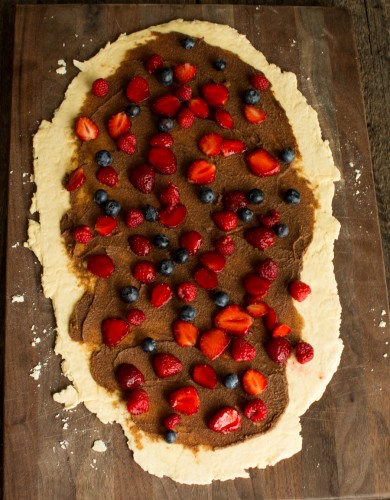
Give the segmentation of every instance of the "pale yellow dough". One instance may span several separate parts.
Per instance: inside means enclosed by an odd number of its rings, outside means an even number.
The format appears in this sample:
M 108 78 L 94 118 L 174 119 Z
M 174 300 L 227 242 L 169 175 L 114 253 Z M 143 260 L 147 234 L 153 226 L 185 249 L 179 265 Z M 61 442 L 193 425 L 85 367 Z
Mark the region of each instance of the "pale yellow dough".
M 55 397 L 69 408 L 81 401 L 104 422 L 117 422 L 122 425 L 135 459 L 145 470 L 157 476 L 167 476 L 181 483 L 202 484 L 239 477 L 249 477 L 248 469 L 252 467 L 264 468 L 300 451 L 302 446 L 300 417 L 312 403 L 321 397 L 338 366 L 343 346 L 339 336 L 341 310 L 333 268 L 333 245 L 338 236 L 339 224 L 332 214 L 332 202 L 335 181 L 339 180 L 339 172 L 334 164 L 328 142 L 322 140 L 317 114 L 308 104 L 297 88 L 297 80 L 294 74 L 284 73 L 276 66 L 268 63 L 262 53 L 258 52 L 243 35 L 228 26 L 199 21 L 174 21 L 129 35 L 121 35 L 118 40 L 104 48 L 87 62 L 73 62 L 81 71 L 70 84 L 63 101 L 51 122 L 43 121 L 34 139 L 34 170 L 37 193 L 34 199 L 34 210 L 39 211 L 40 223 L 31 221 L 29 229 L 29 244 L 43 266 L 42 282 L 45 295 L 52 299 L 58 326 L 58 333 L 55 352 L 63 357 L 62 369 L 74 386 Z M 74 121 L 95 78 L 108 76 L 116 70 L 128 50 L 154 38 L 152 32 L 168 33 L 172 31 L 180 32 L 198 38 L 203 38 L 208 44 L 221 47 L 236 54 L 244 61 L 264 73 L 271 83 L 275 96 L 287 113 L 302 155 L 302 173 L 310 182 L 319 204 L 315 217 L 314 238 L 305 256 L 301 279 L 311 284 L 312 294 L 305 302 L 296 305 L 305 322 L 303 336 L 315 348 L 315 359 L 306 365 L 299 365 L 292 355 L 287 367 L 290 402 L 285 412 L 271 432 L 233 446 L 213 451 L 202 450 L 196 454 L 179 444 L 169 445 L 162 440 L 153 441 L 140 431 L 142 447 L 137 446 L 129 425 L 129 416 L 123 404 L 115 405 L 119 400 L 118 395 L 111 395 L 93 381 L 89 369 L 89 353 L 84 346 L 72 341 L 68 334 L 68 323 L 72 310 L 84 291 L 74 274 L 69 272 L 68 257 L 62 241 L 59 222 L 70 207 L 69 193 L 63 188 L 62 182 L 65 174 L 73 169 L 72 159 L 78 145 L 73 130 Z

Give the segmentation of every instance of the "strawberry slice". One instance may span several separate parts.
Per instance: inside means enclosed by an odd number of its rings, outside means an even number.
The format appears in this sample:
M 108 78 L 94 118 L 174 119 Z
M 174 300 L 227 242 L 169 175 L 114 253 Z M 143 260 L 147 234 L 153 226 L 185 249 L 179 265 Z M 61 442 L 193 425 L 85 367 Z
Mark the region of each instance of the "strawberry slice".
M 216 177 L 216 166 L 210 163 L 205 160 L 195 160 L 190 166 L 187 175 L 188 181 L 197 184 L 210 184 L 214 182 Z
M 157 114 L 165 116 L 172 118 L 176 115 L 179 110 L 181 106 L 181 102 L 178 98 L 171 94 L 168 94 L 157 98 L 152 104 L 152 111 Z
M 168 397 L 168 402 L 171 407 L 178 412 L 187 415 L 192 415 L 197 413 L 199 408 L 200 402 L 199 395 L 195 387 L 191 386 L 183 386 L 176 390 L 171 393 Z
M 264 315 L 263 319 L 264 325 L 267 331 L 269 332 L 273 332 L 273 331 L 277 325 L 277 319 L 275 311 L 272 307 L 268 307 L 268 312 Z
M 184 248 L 188 251 L 190 255 L 194 255 L 198 252 L 201 247 L 203 240 L 201 234 L 198 232 L 193 230 L 187 232 L 180 235 L 179 241 L 180 247 Z
M 171 299 L 173 294 L 172 289 L 170 285 L 166 283 L 161 283 L 156 285 L 155 285 L 152 291 L 151 298 L 151 303 L 154 308 L 159 308 L 166 304 Z
M 243 141 L 237 140 L 229 140 L 225 139 L 222 143 L 221 150 L 221 155 L 224 157 L 228 157 L 235 154 L 240 154 L 246 151 L 247 147 Z
M 199 346 L 201 351 L 208 359 L 212 361 L 220 357 L 227 348 L 229 344 L 230 340 L 228 336 L 224 331 L 220 329 L 215 328 L 207 331 L 202 334 L 200 339 Z
M 198 143 L 199 149 L 205 154 L 209 156 L 216 156 L 220 154 L 223 141 L 223 139 L 221 135 L 217 133 L 210 133 L 201 137 Z
M 266 120 L 266 113 L 262 110 L 259 109 L 252 105 L 245 105 L 244 110 L 244 114 L 247 121 L 253 124 L 258 124 Z
M 223 128 L 228 129 L 230 129 L 234 128 L 234 121 L 232 117 L 228 111 L 219 108 L 219 109 L 216 110 L 215 115 L 215 119 L 218 124 Z
M 141 192 L 145 194 L 149 194 L 153 192 L 155 184 L 155 173 L 153 168 L 149 165 L 145 164 L 142 164 L 130 170 L 129 179 L 133 186 Z
M 129 100 L 134 103 L 139 103 L 145 100 L 150 97 L 150 91 L 148 82 L 144 78 L 139 76 L 134 76 L 130 81 L 127 86 L 126 95 Z
M 242 338 L 235 338 L 232 343 L 231 352 L 234 361 L 238 362 L 251 361 L 255 358 L 256 354 L 256 349 L 250 344 Z
M 153 368 L 156 374 L 160 378 L 166 378 L 174 376 L 181 372 L 183 369 L 183 365 L 181 361 L 176 357 L 170 354 L 166 353 L 158 353 L 153 357 L 152 362 Z
M 213 251 L 209 251 L 200 255 L 200 260 L 204 267 L 208 269 L 217 273 L 223 270 L 226 264 L 226 260 L 225 256 L 217 252 Z
M 173 72 L 174 78 L 177 82 L 182 84 L 186 83 L 190 81 L 195 77 L 197 70 L 197 68 L 192 64 L 187 62 L 185 63 L 179 64 L 175 66 L 174 65 Z
M 148 156 L 149 163 L 154 167 L 156 171 L 164 175 L 170 175 L 176 172 L 177 166 L 176 158 L 174 154 L 171 149 L 164 147 L 155 147 L 150 149 Z
M 253 318 L 243 310 L 240 306 L 236 305 L 229 305 L 216 315 L 214 319 L 214 325 L 219 328 L 233 335 L 239 336 L 243 336 L 246 334 L 253 323 Z
M 174 140 L 172 135 L 168 132 L 161 132 L 155 134 L 150 137 L 149 142 L 150 146 L 159 147 L 165 147 L 169 148 L 173 146 Z
M 244 415 L 249 419 L 254 422 L 259 422 L 263 420 L 267 417 L 267 407 L 261 399 L 257 398 L 247 402 L 243 410 Z
M 70 192 L 74 191 L 78 189 L 85 183 L 86 179 L 86 177 L 84 171 L 82 167 L 78 167 L 70 173 L 67 179 L 66 183 L 65 188 Z
M 277 175 L 280 171 L 280 164 L 278 160 L 267 151 L 264 149 L 258 149 L 247 155 L 246 160 L 249 168 L 253 174 L 259 177 L 263 177 Z
M 180 196 L 179 191 L 177 186 L 170 182 L 169 181 L 168 185 L 163 192 L 159 195 L 159 199 L 161 203 L 162 204 L 168 207 L 172 207 L 176 205 L 180 202 Z
M 253 369 L 248 369 L 245 373 L 242 379 L 242 385 L 246 393 L 252 395 L 257 395 L 263 392 L 267 385 L 267 380 L 265 376 L 257 370 Z
M 87 261 L 87 267 L 88 271 L 97 276 L 103 278 L 108 278 L 113 272 L 115 268 L 114 264 L 112 260 L 108 255 L 103 254 L 101 255 L 94 255 L 89 257 Z
M 116 114 L 111 117 L 108 123 L 108 131 L 111 138 L 116 139 L 130 130 L 131 126 L 131 122 L 125 112 L 122 111 Z
M 272 333 L 272 336 L 275 337 L 284 337 L 287 335 L 291 332 L 291 328 L 288 325 L 284 324 L 278 324 L 274 329 Z
M 258 249 L 263 251 L 267 248 L 274 245 L 276 240 L 275 233 L 271 230 L 266 228 L 260 227 L 262 228 L 252 228 L 245 232 L 245 237 L 248 242 L 254 247 Z
M 268 310 L 268 305 L 264 302 L 258 301 L 260 302 L 255 302 L 250 304 L 246 306 L 246 311 L 254 318 L 258 318 L 263 316 L 267 314 Z
M 126 404 L 128 412 L 133 415 L 139 415 L 148 412 L 150 406 L 149 397 L 146 391 L 140 388 L 136 388 L 130 392 L 127 398 L 127 402 Z
M 223 231 L 227 232 L 231 231 L 237 227 L 238 221 L 238 216 L 232 211 L 227 210 L 225 211 L 221 211 L 212 213 L 211 216 L 213 220 L 219 229 Z
M 237 431 L 241 428 L 241 416 L 235 408 L 226 406 L 221 408 L 210 420 L 208 425 L 210 429 L 214 431 L 222 434 L 226 434 L 231 433 Z
M 198 285 L 202 288 L 208 290 L 212 290 L 218 287 L 218 279 L 217 275 L 214 271 L 204 268 L 202 268 L 197 270 L 194 274 L 194 278 Z
M 106 318 L 102 323 L 101 328 L 103 339 L 104 344 L 111 348 L 117 345 L 128 335 L 130 331 L 127 322 L 121 319 L 115 318 Z
M 211 365 L 205 364 L 198 364 L 194 366 L 192 373 L 192 377 L 195 382 L 203 387 L 210 389 L 214 389 L 217 385 L 217 375 L 214 369 Z
M 226 103 L 229 97 L 229 92 L 226 86 L 222 84 L 213 83 L 209 83 L 202 86 L 201 92 L 204 98 L 208 105 L 212 107 L 217 108 L 223 107 Z
M 244 287 L 247 293 L 257 296 L 257 300 L 263 298 L 268 292 L 271 285 L 270 281 L 260 276 L 256 273 L 248 273 L 244 278 Z
M 107 236 L 111 235 L 113 231 L 117 228 L 118 222 L 116 218 L 109 216 L 99 216 L 97 220 L 96 221 L 94 229 L 101 236 Z
M 194 114 L 197 118 L 206 119 L 209 115 L 209 108 L 205 100 L 200 97 L 196 97 L 198 98 L 193 98 L 188 101 L 188 107 Z
M 75 131 L 78 138 L 83 142 L 93 140 L 98 136 L 99 131 L 98 127 L 95 122 L 88 117 L 82 116 L 77 119 L 75 127 Z
M 187 214 L 187 210 L 184 205 L 179 203 L 178 205 L 167 207 L 166 209 L 158 211 L 158 217 L 161 224 L 168 228 L 175 228 L 182 224 L 185 219 Z
M 173 334 L 177 344 L 183 347 L 188 347 L 193 346 L 196 344 L 199 334 L 199 329 L 192 323 L 183 320 L 177 319 L 173 324 Z

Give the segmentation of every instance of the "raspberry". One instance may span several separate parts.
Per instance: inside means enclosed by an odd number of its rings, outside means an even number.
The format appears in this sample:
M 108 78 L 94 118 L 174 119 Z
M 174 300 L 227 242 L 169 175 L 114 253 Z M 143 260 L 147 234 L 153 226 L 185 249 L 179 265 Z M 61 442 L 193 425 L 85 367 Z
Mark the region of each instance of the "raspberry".
M 269 210 L 266 215 L 259 215 L 259 220 L 264 226 L 268 228 L 272 228 L 275 225 L 280 222 L 280 214 L 278 211 L 274 210 Z
M 175 90 L 175 95 L 179 100 L 183 101 L 187 101 L 191 99 L 192 97 L 192 88 L 187 85 L 183 85 Z
M 270 281 L 275 281 L 278 275 L 278 266 L 276 262 L 272 259 L 271 258 L 267 258 L 256 266 L 256 270 L 261 277 L 266 279 Z
M 311 290 L 310 286 L 301 281 L 297 280 L 292 282 L 289 285 L 289 290 L 290 294 L 293 298 L 299 302 L 300 302 L 304 301 L 311 292 Z
M 248 402 L 244 407 L 243 412 L 246 417 L 254 422 L 258 422 L 264 420 L 267 416 L 267 409 L 265 403 L 260 399 L 256 398 Z
M 143 212 L 141 210 L 135 209 L 133 208 L 128 211 L 126 217 L 126 226 L 130 228 L 134 228 L 138 226 L 145 220 Z
M 216 241 L 215 246 L 216 250 L 223 255 L 231 255 L 234 253 L 235 249 L 235 244 L 233 240 L 230 236 L 222 236 Z
M 128 240 L 131 249 L 136 255 L 141 256 L 146 256 L 150 253 L 151 249 L 151 244 L 147 237 L 141 235 L 135 234 L 136 235 L 131 235 Z
M 163 424 L 166 429 L 171 430 L 172 430 L 180 423 L 181 419 L 180 415 L 173 413 L 168 415 L 164 418 Z
M 224 199 L 224 204 L 226 209 L 235 212 L 243 208 L 246 208 L 248 203 L 246 195 L 241 191 L 236 190 L 225 194 Z
M 103 97 L 108 94 L 109 89 L 109 85 L 107 81 L 107 80 L 100 78 L 94 81 L 92 85 L 92 92 L 95 96 L 99 97 Z
M 163 59 L 160 55 L 156 54 L 151 54 L 153 55 L 149 56 L 145 63 L 145 67 L 147 71 L 151 74 L 154 74 L 158 69 L 162 68 L 164 63 Z
M 142 261 L 138 261 L 135 265 L 133 269 L 133 275 L 136 279 L 142 283 L 149 284 L 153 283 L 156 279 L 156 269 L 153 263 L 149 261 L 143 260 Z
M 126 317 L 127 321 L 130 325 L 136 326 L 140 326 L 146 318 L 144 312 L 139 309 L 132 309 L 127 312 L 127 313 Z
M 194 113 L 189 109 L 187 108 L 183 108 L 179 113 L 177 117 L 177 121 L 181 127 L 186 128 L 190 128 L 192 125 L 194 121 L 195 117 Z
M 304 342 L 298 342 L 295 349 L 295 355 L 297 359 L 297 360 L 300 364 L 304 364 L 312 360 L 314 356 L 314 350 L 312 346 L 308 343 Z
M 211 214 L 212 219 L 220 230 L 227 232 L 231 231 L 237 227 L 238 219 L 237 215 L 232 211 L 218 211 L 220 212 L 215 212 Z
M 87 226 L 86 225 L 82 225 L 77 227 L 73 229 L 72 234 L 72 235 L 74 239 L 77 243 L 86 244 L 90 242 L 92 240 L 93 236 L 91 229 Z
M 110 166 L 102 168 L 100 168 L 97 173 L 96 176 L 97 180 L 101 183 L 106 185 L 110 187 L 115 187 L 118 182 L 118 175 L 114 168 Z
M 136 149 L 136 136 L 133 134 L 128 133 L 123 135 L 117 140 L 117 145 L 119 149 L 129 155 L 133 155 L 135 153 Z
M 189 302 L 193 301 L 196 297 L 197 293 L 197 289 L 195 285 L 193 283 L 189 282 L 184 282 L 180 284 L 179 284 L 177 288 L 177 293 L 179 298 L 185 302 Z
M 269 88 L 270 83 L 267 78 L 263 75 L 257 74 L 253 75 L 252 74 L 250 81 L 254 88 L 258 90 L 265 90 Z

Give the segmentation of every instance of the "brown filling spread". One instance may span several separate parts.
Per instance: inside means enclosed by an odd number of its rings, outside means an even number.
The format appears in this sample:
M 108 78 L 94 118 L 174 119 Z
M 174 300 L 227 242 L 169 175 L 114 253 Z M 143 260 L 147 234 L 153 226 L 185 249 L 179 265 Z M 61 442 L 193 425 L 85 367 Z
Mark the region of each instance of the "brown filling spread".
M 167 403 L 167 394 L 183 385 L 196 385 L 201 402 L 198 414 L 183 417 L 178 428 L 178 442 L 194 448 L 198 446 L 221 447 L 247 439 L 270 429 L 285 410 L 288 400 L 288 392 L 285 368 L 273 362 L 264 351 L 264 344 L 270 334 L 266 332 L 261 318 L 255 320 L 246 339 L 258 350 L 253 362 L 235 362 L 228 351 L 214 361 L 209 361 L 197 347 L 180 347 L 173 338 L 172 325 L 184 303 L 175 294 L 170 302 L 161 308 L 153 308 L 150 302 L 151 285 L 140 285 L 130 271 L 139 258 L 129 249 L 128 238 L 131 234 L 142 234 L 152 239 L 158 232 L 167 235 L 170 241 L 169 249 L 163 250 L 153 247 L 148 259 L 154 262 L 172 258 L 172 250 L 179 248 L 179 235 L 194 229 L 203 236 L 202 250 L 214 250 L 214 241 L 223 234 L 212 221 L 210 212 L 223 209 L 223 194 L 236 189 L 246 192 L 257 187 L 265 192 L 265 201 L 259 205 L 249 205 L 255 213 L 254 221 L 247 223 L 239 222 L 237 229 L 230 233 L 236 245 L 235 253 L 228 257 L 225 269 L 218 275 L 219 283 L 218 290 L 227 291 L 232 304 L 245 305 L 243 277 L 254 269 L 253 265 L 270 256 L 279 264 L 279 275 L 264 300 L 275 309 L 279 322 L 288 324 L 293 331 L 288 337 L 293 344 L 300 338 L 302 322 L 287 291 L 288 282 L 299 277 L 304 253 L 311 241 L 313 228 L 315 200 L 308 184 L 293 167 L 282 163 L 281 173 L 275 176 L 262 178 L 250 174 L 243 153 L 226 158 L 219 156 L 210 159 L 217 166 L 217 177 L 211 187 L 218 194 L 214 205 L 202 204 L 199 198 L 199 187 L 188 182 L 186 175 L 189 166 L 195 159 L 208 159 L 197 147 L 198 139 L 207 133 L 218 132 L 225 139 L 239 139 L 245 142 L 249 152 L 261 146 L 276 157 L 283 148 L 290 147 L 299 155 L 292 130 L 284 111 L 274 97 L 271 88 L 262 92 L 259 107 L 267 113 L 266 121 L 255 126 L 244 118 L 242 95 L 250 85 L 249 78 L 256 71 L 231 53 L 198 40 L 193 50 L 185 50 L 180 44 L 183 34 L 156 35 L 155 40 L 130 51 L 114 75 L 109 78 L 110 92 L 104 99 L 88 94 L 80 115 L 89 116 L 98 125 L 100 133 L 96 140 L 82 143 L 78 152 L 77 164 L 83 166 L 87 181 L 80 189 L 71 193 L 71 209 L 62 222 L 62 229 L 77 272 L 84 283 L 92 284 L 90 274 L 85 269 L 85 260 L 90 255 L 107 253 L 115 263 L 115 272 L 107 279 L 98 279 L 75 307 L 70 326 L 71 338 L 88 344 L 93 352 L 90 369 L 96 382 L 110 391 L 119 390 L 114 369 L 122 362 L 132 363 L 144 374 L 146 382 L 143 387 L 150 396 L 150 410 L 146 413 L 131 417 L 137 426 L 155 438 L 161 439 L 164 433 L 163 418 L 174 410 Z M 197 67 L 197 77 L 190 82 L 194 96 L 201 95 L 201 85 L 211 82 L 224 83 L 229 90 L 229 99 L 225 107 L 234 118 L 235 128 L 230 130 L 223 129 L 212 119 L 196 119 L 192 127 L 185 130 L 176 123 L 172 132 L 174 139 L 173 151 L 177 159 L 177 173 L 167 176 L 157 174 L 154 193 L 146 195 L 136 190 L 128 180 L 129 170 L 147 160 L 150 136 L 157 132 L 157 117 L 150 110 L 150 101 L 173 90 L 177 85 L 166 88 L 145 70 L 144 61 L 153 53 L 161 54 L 167 66 L 189 61 Z M 237 373 L 239 378 L 248 367 L 256 368 L 268 378 L 267 388 L 260 396 L 267 406 L 268 414 L 264 422 L 254 423 L 243 416 L 240 431 L 225 435 L 211 431 L 207 426 L 210 418 L 221 406 L 232 406 L 239 409 L 251 398 L 241 387 L 229 391 L 221 382 L 227 373 Z M 141 114 L 132 120 L 131 132 L 137 136 L 137 152 L 131 156 L 119 151 L 107 132 L 107 122 L 112 115 L 121 111 L 129 104 L 124 91 L 129 80 L 136 75 L 144 77 L 150 85 L 151 98 L 140 104 Z M 131 208 L 143 208 L 147 203 L 159 209 L 158 194 L 167 186 L 168 180 L 178 186 L 181 199 L 188 212 L 185 222 L 176 229 L 167 229 L 158 222 L 146 222 L 134 229 L 129 229 L 124 222 L 126 211 Z M 122 208 L 115 233 L 107 238 L 96 235 L 88 245 L 75 244 L 71 236 L 71 228 L 84 224 L 93 228 L 97 217 L 104 212 L 93 200 L 96 189 L 105 189 L 110 199 L 119 201 Z M 288 238 L 277 238 L 275 245 L 263 252 L 252 247 L 244 238 L 245 229 L 259 226 L 257 216 L 271 209 L 278 210 L 289 229 Z M 126 318 L 126 312 L 135 306 L 146 314 L 146 320 L 140 327 L 131 327 L 131 332 L 117 347 L 109 348 L 102 341 L 101 322 L 108 317 Z M 148 354 L 141 349 L 140 342 L 147 336 L 157 339 L 157 352 L 172 353 L 183 362 L 184 368 L 180 375 L 160 380 L 155 374 Z M 198 310 L 194 324 L 203 332 L 213 326 L 213 318 L 220 309 L 213 302 L 213 293 L 199 287 L 196 299 L 192 304 Z M 102 148 L 113 154 L 113 166 L 120 176 L 117 186 L 112 188 L 100 184 L 96 178 L 98 167 L 93 157 Z M 175 272 L 169 277 L 158 275 L 156 282 L 169 282 L 173 288 L 185 281 L 193 281 L 193 273 L 199 266 L 198 256 L 192 256 L 186 264 L 175 266 Z M 219 381 L 215 390 L 200 387 L 191 378 L 192 367 L 198 363 L 209 363 L 216 369 Z M 133 285 L 140 289 L 140 298 L 135 305 L 126 305 L 120 299 L 121 287 Z M 283 199 L 284 192 L 291 187 L 301 193 L 301 204 L 289 206 Z M 225 71 L 214 70 L 212 62 L 221 57 L 228 63 Z

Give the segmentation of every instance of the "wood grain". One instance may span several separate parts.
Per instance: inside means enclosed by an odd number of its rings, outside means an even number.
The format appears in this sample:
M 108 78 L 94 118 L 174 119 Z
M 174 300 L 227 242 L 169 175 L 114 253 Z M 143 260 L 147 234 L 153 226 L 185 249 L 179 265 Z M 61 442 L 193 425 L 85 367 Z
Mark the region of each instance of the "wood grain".
M 8 250 L 6 304 L 4 474 L 5 498 L 137 498 L 142 495 L 155 499 L 204 498 L 319 498 L 359 496 L 365 499 L 390 495 L 390 480 L 386 471 L 390 463 L 389 422 L 390 411 L 389 382 L 389 360 L 382 355 L 388 352 L 389 330 L 378 327 L 382 309 L 388 310 L 380 236 L 367 132 L 350 17 L 347 12 L 339 9 L 211 5 L 107 6 L 18 6 L 15 29 L 9 198 Z M 122 32 L 131 32 L 175 17 L 198 18 L 229 24 L 246 34 L 252 43 L 263 51 L 269 60 L 298 74 L 299 87 L 318 112 L 324 135 L 330 142 L 342 179 L 337 188 L 334 209 L 343 227 L 336 248 L 335 264 L 343 310 L 342 335 L 345 345 L 341 366 L 324 396 L 303 418 L 303 452 L 272 468 L 251 471 L 251 479 L 214 483 L 209 486 L 186 486 L 148 475 L 131 460 L 123 435 L 118 426 L 105 426 L 82 407 L 68 414 L 49 395 L 68 384 L 60 372 L 60 360 L 51 353 L 55 324 L 50 304 L 40 291 L 40 267 L 32 254 L 22 246 L 26 234 L 29 200 L 34 188 L 29 178 L 31 171 L 31 137 L 41 119 L 49 119 L 63 97 L 63 93 L 76 71 L 69 62 L 73 59 L 87 59 L 109 40 L 113 40 Z M 108 451 L 100 455 L 91 450 L 92 442 L 99 437 L 107 443 Z M 62 58 L 68 61 L 68 72 L 65 76 L 56 75 L 57 60 Z M 43 364 L 38 382 L 29 377 L 29 370 L 39 362 Z M 24 293 L 25 302 L 11 304 L 11 295 Z M 30 346 L 34 336 L 42 339 L 35 347 Z M 357 181 L 356 170 L 362 175 Z

